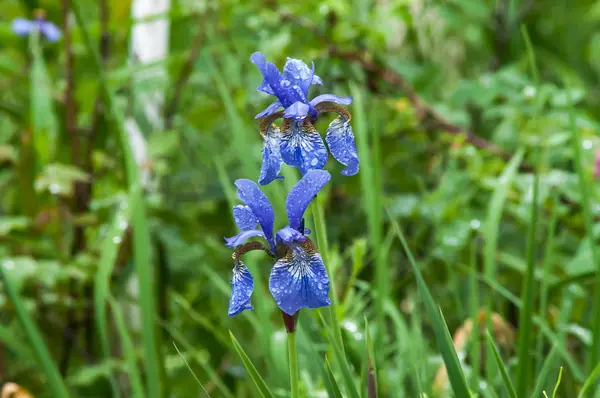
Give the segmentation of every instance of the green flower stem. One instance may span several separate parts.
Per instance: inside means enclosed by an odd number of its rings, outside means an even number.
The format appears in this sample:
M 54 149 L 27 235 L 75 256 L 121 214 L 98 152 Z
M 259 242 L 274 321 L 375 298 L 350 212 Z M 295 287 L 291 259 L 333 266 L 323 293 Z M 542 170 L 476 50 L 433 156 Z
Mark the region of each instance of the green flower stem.
M 287 334 L 288 340 L 289 367 L 290 375 L 290 385 L 292 398 L 300 398 L 299 389 L 299 379 L 297 358 L 296 343 L 296 333 L 292 332 Z

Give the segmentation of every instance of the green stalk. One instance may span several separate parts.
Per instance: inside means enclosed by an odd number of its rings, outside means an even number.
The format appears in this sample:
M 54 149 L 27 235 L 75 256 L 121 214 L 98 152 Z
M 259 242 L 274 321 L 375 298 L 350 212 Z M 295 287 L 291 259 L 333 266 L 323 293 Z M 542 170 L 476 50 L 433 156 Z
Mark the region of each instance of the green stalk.
M 292 332 L 287 334 L 289 361 L 290 383 L 292 398 L 300 398 L 299 389 L 299 378 L 297 358 L 296 343 L 296 332 Z
M 150 258 L 151 244 L 144 200 L 136 163 L 127 132 L 124 127 L 124 119 L 114 100 L 114 94 L 110 88 L 97 51 L 88 32 L 88 26 L 82 16 L 79 1 L 72 1 L 72 10 L 82 35 L 87 50 L 92 57 L 92 64 L 98 77 L 109 115 L 117 130 L 124 156 L 128 188 L 130 200 L 136 202 L 137 206 L 132 210 L 133 248 L 135 263 L 135 269 L 139 282 L 139 291 L 142 320 L 142 338 L 146 379 L 147 396 L 151 398 L 159 398 L 162 394 L 162 384 L 161 375 L 166 374 L 161 369 L 162 363 L 159 359 L 157 332 L 154 320 L 156 312 L 155 297 L 153 286 L 153 278 Z

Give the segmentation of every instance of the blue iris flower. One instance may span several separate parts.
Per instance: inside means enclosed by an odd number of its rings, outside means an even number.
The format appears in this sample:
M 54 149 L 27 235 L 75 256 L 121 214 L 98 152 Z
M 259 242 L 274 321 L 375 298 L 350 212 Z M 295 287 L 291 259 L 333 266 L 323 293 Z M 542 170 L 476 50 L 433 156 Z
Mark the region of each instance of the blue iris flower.
M 286 208 L 289 224 L 274 234 L 274 211 L 268 199 L 255 182 L 245 179 L 239 179 L 235 183 L 238 189 L 238 195 L 244 204 L 233 207 L 234 219 L 240 231 L 235 237 L 225 238 L 227 247 L 236 248 L 232 257 L 234 261 L 232 284 L 232 292 L 229 305 L 229 316 L 235 315 L 244 310 L 253 309 L 250 300 L 254 287 L 254 281 L 248 269 L 239 258 L 250 250 L 264 250 L 277 260 L 272 269 L 269 282 L 269 289 L 280 309 L 288 315 L 293 315 L 301 308 L 317 308 L 330 305 L 329 292 L 329 279 L 321 257 L 312 241 L 306 236 L 311 232 L 304 228 L 303 215 L 311 201 L 332 176 L 326 170 L 309 170 L 287 195 Z M 268 248 L 256 241 L 246 242 L 250 237 L 262 237 L 268 244 Z
M 331 94 L 322 94 L 308 101 L 308 90 L 312 84 L 322 85 L 322 79 L 314 74 L 314 62 L 311 69 L 302 60 L 287 58 L 282 74 L 273 63 L 267 62 L 263 54 L 257 51 L 249 58 L 260 70 L 264 78 L 257 90 L 274 96 L 278 99 L 255 117 L 262 120 L 260 130 L 264 138 L 263 161 L 259 181 L 260 185 L 265 185 L 277 179 L 284 179 L 279 174 L 282 162 L 299 169 L 303 175 L 313 169 L 323 169 L 327 161 L 328 153 L 320 134 L 316 131 L 314 124 L 320 114 L 333 111 L 339 115 L 328 127 L 326 137 L 330 152 L 338 161 L 346 167 L 341 173 L 348 176 L 358 174 L 359 162 L 353 133 L 350 123 L 351 115 L 347 110 L 339 105 L 349 105 L 352 101 L 352 97 L 342 97 Z M 272 123 L 279 118 L 284 118 L 280 128 Z
M 45 14 L 43 10 L 36 10 L 36 20 L 29 20 L 22 18 L 17 18 L 12 21 L 12 29 L 14 33 L 20 36 L 26 36 L 35 31 L 39 31 L 49 42 L 54 42 L 60 39 L 62 35 L 60 29 L 53 23 L 45 20 Z

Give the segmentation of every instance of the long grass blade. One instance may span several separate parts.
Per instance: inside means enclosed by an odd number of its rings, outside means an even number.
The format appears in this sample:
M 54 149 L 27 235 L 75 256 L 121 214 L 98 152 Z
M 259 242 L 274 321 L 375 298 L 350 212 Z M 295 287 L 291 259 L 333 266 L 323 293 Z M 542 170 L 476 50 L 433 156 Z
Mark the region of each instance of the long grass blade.
M 558 352 L 557 345 L 554 345 L 544 361 L 542 365 L 541 369 L 536 378 L 537 380 L 531 397 L 538 397 L 542 394 L 544 386 L 548 379 L 548 377 L 554 365 L 554 363 L 558 356 Z
M 499 352 L 488 329 L 486 331 L 486 337 L 488 346 L 493 354 L 499 370 L 500 370 L 501 375 L 510 398 L 518 398 L 518 396 L 513 385 L 507 370 L 503 362 Z
M 233 344 L 236 351 L 240 357 L 244 366 L 248 372 L 251 378 L 262 397 L 273 397 L 273 395 L 269 389 L 265 382 L 258 372 L 256 368 L 235 337 L 230 330 L 230 336 Z
M 138 203 L 132 211 L 133 231 L 133 249 L 135 264 L 135 268 L 139 283 L 139 296 L 143 328 L 142 341 L 145 357 L 143 362 L 146 374 L 151 376 L 146 378 L 147 393 L 150 398 L 159 398 L 162 394 L 162 384 L 161 375 L 165 374 L 162 368 L 163 364 L 159 361 L 157 335 L 156 326 L 154 320 L 156 309 L 152 270 L 150 259 L 151 246 L 145 206 L 140 185 L 139 173 L 130 143 L 129 137 L 124 125 L 124 119 L 114 100 L 114 94 L 109 87 L 99 56 L 88 32 L 88 27 L 83 18 L 80 8 L 80 0 L 72 0 L 72 10 L 82 35 L 87 51 L 92 57 L 93 62 L 91 63 L 100 82 L 100 86 L 108 109 L 108 113 L 118 132 L 121 146 L 124 156 L 128 188 L 130 199 Z
M 333 394 L 334 398 L 343 398 L 343 395 L 341 391 L 340 387 L 335 378 L 333 371 L 329 362 L 327 359 L 325 359 L 327 375 L 331 386 L 332 386 Z
M 11 278 L 10 273 L 7 269 L 7 260 L 0 267 L 0 276 L 4 283 L 4 288 L 6 293 L 13 304 L 20 323 L 31 346 L 34 357 L 40 367 L 45 374 L 50 391 L 53 397 L 60 398 L 64 398 L 69 397 L 69 393 L 44 341 L 41 334 L 33 320 L 30 316 Z
M 412 269 L 416 279 L 419 291 L 423 300 L 433 328 L 436 339 L 437 346 L 441 353 L 447 370 L 450 383 L 454 392 L 456 397 L 470 397 L 469 388 L 461 367 L 458 357 L 451 340 L 449 332 L 445 323 L 440 315 L 439 309 L 435 303 L 431 294 L 424 280 L 419 267 L 416 262 L 409 248 L 403 233 L 395 219 L 390 214 L 390 218 L 395 231 L 409 260 Z
M 205 395 L 210 398 L 210 395 L 202 383 L 193 371 L 185 358 L 178 348 L 174 341 L 173 344 L 177 352 L 194 378 L 200 386 Z

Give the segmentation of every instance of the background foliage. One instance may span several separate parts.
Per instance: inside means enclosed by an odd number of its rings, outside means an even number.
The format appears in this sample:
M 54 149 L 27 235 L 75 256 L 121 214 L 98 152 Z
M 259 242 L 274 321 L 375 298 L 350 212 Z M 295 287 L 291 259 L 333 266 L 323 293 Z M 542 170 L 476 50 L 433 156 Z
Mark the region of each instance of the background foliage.
M 373 365 L 380 397 L 449 396 L 463 375 L 443 366 L 453 355 L 435 306 L 442 310 L 469 387 L 476 397 L 509 396 L 512 384 L 520 396 L 551 394 L 563 369 L 556 396 L 576 397 L 599 359 L 600 275 L 595 250 L 600 209 L 593 173 L 599 123 L 600 5 L 593 1 L 490 0 L 218 1 L 173 0 L 167 13 L 169 48 L 164 60 L 143 64 L 129 45 L 133 21 L 129 0 L 73 1 L 0 0 L 0 264 L 4 283 L 0 301 L 0 378 L 28 388 L 36 396 L 129 396 L 257 396 L 257 390 L 237 351 L 244 350 L 273 396 L 287 396 L 289 389 L 284 327 L 266 285 L 270 266 L 266 257 L 250 256 L 248 263 L 258 283 L 252 300 L 256 310 L 231 319 L 227 315 L 231 261 L 222 239 L 235 233 L 230 210 L 237 202 L 233 182 L 237 178 L 257 179 L 262 143 L 254 117 L 270 100 L 255 90 L 262 78 L 248 56 L 258 50 L 281 66 L 287 56 L 314 62 L 325 87 L 312 90 L 354 96 L 351 108 L 362 171 L 352 179 L 341 176 L 339 163 L 328 162 L 333 178 L 323 200 L 329 246 L 321 249 L 334 273 L 343 346 L 334 344 L 337 333 L 314 312 L 302 311 L 298 340 L 302 391 L 305 396 L 367 395 L 369 365 Z M 37 6 L 66 33 L 62 41 L 40 45 L 13 34 L 9 25 L 14 17 L 30 17 Z M 283 198 L 298 176 L 286 167 L 286 180 L 266 187 L 280 220 L 284 219 Z M 402 228 L 416 262 L 411 268 L 398 226 Z M 147 113 L 148 101 L 159 111 Z M 427 301 L 427 286 L 435 303 Z

